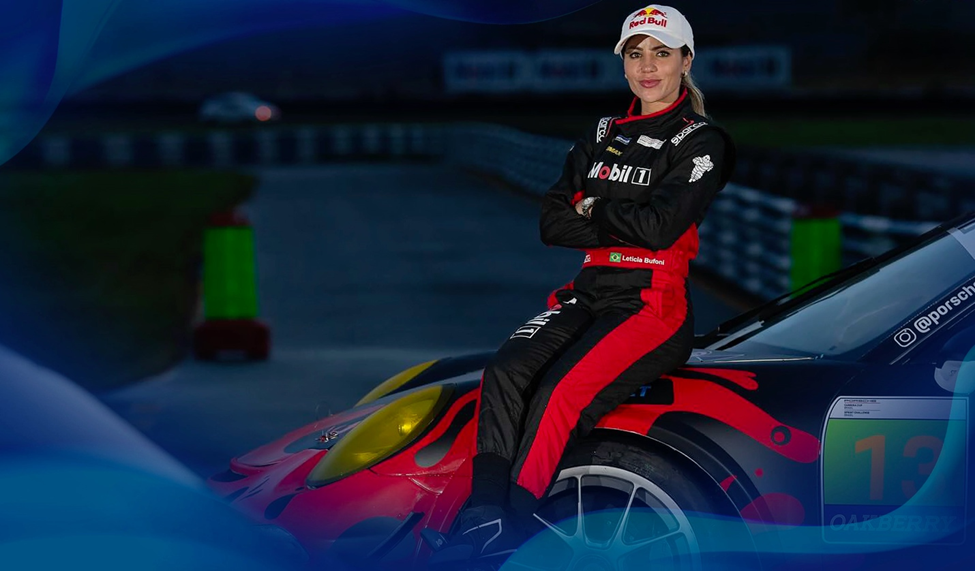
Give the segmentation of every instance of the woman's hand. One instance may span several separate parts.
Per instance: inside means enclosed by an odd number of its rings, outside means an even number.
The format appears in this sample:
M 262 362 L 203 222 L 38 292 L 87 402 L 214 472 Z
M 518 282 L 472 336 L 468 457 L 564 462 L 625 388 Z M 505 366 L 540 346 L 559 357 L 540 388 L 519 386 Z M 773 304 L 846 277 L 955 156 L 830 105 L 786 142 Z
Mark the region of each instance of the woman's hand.
M 574 208 L 577 214 L 588 220 L 591 219 L 591 211 L 593 206 L 599 198 L 597 197 L 587 197 L 575 204 Z

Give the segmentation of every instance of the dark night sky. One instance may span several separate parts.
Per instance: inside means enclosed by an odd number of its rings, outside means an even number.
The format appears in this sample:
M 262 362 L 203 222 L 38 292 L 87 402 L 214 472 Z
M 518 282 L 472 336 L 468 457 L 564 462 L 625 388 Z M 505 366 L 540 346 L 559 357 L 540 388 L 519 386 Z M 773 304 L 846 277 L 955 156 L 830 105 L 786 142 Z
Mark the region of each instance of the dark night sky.
M 631 1 L 607 0 L 556 20 L 522 25 L 494 25 L 469 23 L 411 14 L 400 15 L 373 23 L 348 26 L 341 29 L 299 29 L 238 39 L 180 54 L 96 86 L 81 97 L 115 96 L 119 94 L 193 97 L 234 88 L 262 92 L 278 98 L 352 97 L 359 92 L 392 92 L 401 96 L 433 90 L 440 77 L 440 55 L 451 49 L 527 49 L 573 47 L 605 47 L 608 51 L 618 38 L 620 22 L 639 5 Z M 699 52 L 711 46 L 750 44 L 784 44 L 792 47 L 794 76 L 798 84 L 883 84 L 894 87 L 900 84 L 928 85 L 938 81 L 955 82 L 974 75 L 969 55 L 975 47 L 975 3 L 952 0 L 827 0 L 811 2 L 697 0 L 678 4 L 694 27 Z M 922 48 L 899 49 L 904 42 L 920 36 Z M 923 46 L 944 46 L 937 58 Z

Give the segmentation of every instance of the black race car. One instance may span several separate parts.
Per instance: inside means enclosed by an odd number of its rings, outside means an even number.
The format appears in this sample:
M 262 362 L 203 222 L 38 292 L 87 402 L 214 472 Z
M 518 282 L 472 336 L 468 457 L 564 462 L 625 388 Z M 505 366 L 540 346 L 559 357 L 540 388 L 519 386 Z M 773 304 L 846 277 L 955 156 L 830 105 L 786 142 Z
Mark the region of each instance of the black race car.
M 861 262 L 731 320 L 698 340 L 699 348 L 684 368 L 648 383 L 602 420 L 595 432 L 565 453 L 556 485 L 536 515 L 547 527 L 510 558 L 506 566 L 558 570 L 646 569 L 652 563 L 683 569 L 796 565 L 797 557 L 814 568 L 840 563 L 848 568 L 913 568 L 935 562 L 971 565 L 973 540 L 965 531 L 972 519 L 969 396 L 975 387 L 975 367 L 969 354 L 975 343 L 975 215 L 967 215 L 930 231 L 907 246 Z M 255 519 L 288 529 L 315 559 L 326 553 L 369 568 L 421 568 L 437 544 L 429 530 L 447 532 L 469 493 L 475 407 L 481 371 L 490 354 L 431 361 L 404 371 L 377 387 L 350 410 L 318 421 L 231 461 L 230 469 L 211 478 L 210 485 Z

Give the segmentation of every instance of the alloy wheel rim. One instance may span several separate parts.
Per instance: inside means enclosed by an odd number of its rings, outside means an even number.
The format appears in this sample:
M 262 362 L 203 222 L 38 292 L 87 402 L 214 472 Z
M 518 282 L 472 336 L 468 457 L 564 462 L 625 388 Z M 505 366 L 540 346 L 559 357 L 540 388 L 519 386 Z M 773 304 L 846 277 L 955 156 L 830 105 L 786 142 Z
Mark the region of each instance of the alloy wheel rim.
M 534 516 L 545 527 L 508 560 L 504 569 L 542 571 L 628 571 L 675 568 L 683 570 L 702 569 L 697 537 L 689 520 L 673 498 L 650 480 L 638 474 L 617 467 L 592 465 L 565 469 L 559 475 L 550 493 Z

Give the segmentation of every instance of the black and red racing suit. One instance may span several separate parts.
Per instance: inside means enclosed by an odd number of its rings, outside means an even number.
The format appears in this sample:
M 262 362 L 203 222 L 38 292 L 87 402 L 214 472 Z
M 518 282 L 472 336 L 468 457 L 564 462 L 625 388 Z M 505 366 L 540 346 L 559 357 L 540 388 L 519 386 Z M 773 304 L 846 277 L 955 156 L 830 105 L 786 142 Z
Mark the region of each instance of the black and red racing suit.
M 484 370 L 478 416 L 477 449 L 473 467 L 472 503 L 501 503 L 508 492 L 515 511 L 529 516 L 551 484 L 563 452 L 573 440 L 589 433 L 600 419 L 641 386 L 686 363 L 693 345 L 693 319 L 686 286 L 689 261 L 698 254 L 698 226 L 714 196 L 728 182 L 734 162 L 734 146 L 725 132 L 694 112 L 686 90 L 671 107 L 650 115 L 633 115 L 639 101 L 635 99 L 626 118 L 603 118 L 569 153 L 560 179 L 544 196 L 540 223 L 541 239 L 546 244 L 585 251 L 582 268 L 572 283 L 554 293 L 547 310 L 515 331 Z M 577 213 L 574 204 L 588 195 L 598 197 L 588 220 Z

